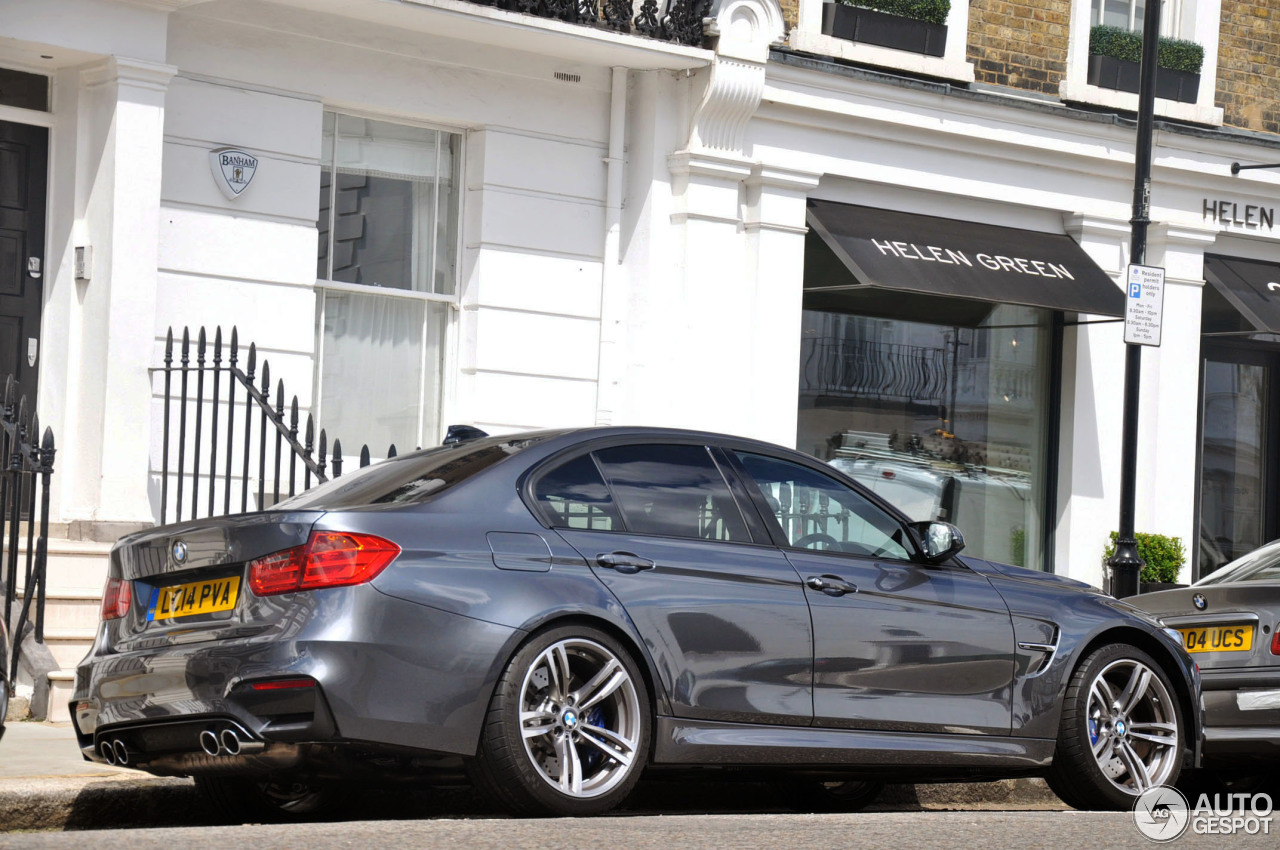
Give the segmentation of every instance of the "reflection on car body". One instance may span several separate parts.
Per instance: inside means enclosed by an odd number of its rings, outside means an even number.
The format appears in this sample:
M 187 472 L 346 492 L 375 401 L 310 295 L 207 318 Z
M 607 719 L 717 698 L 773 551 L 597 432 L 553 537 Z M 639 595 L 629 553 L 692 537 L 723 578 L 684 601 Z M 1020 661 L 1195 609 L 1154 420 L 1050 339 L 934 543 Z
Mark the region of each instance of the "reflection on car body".
M 677 430 L 614 428 L 552 431 L 471 440 L 383 461 L 258 513 L 186 522 L 125 537 L 112 551 L 103 620 L 92 650 L 77 669 L 72 712 L 85 758 L 126 764 L 160 775 L 190 775 L 230 817 L 285 818 L 323 810 L 344 781 L 407 778 L 454 783 L 465 775 L 512 812 L 578 815 L 606 811 L 626 797 L 642 772 L 769 770 L 806 805 L 864 805 L 882 781 L 1044 775 L 1064 798 L 1078 807 L 1123 808 L 1152 783 L 1171 781 L 1199 756 L 1199 679 L 1180 642 L 1149 616 L 1080 583 L 959 554 L 964 538 L 951 524 L 913 520 L 849 477 L 809 456 L 756 441 Z M 148 602 L 158 590 L 230 577 L 241 579 L 234 607 L 148 618 Z M 1127 697 L 1101 707 L 1093 696 L 1106 690 Z

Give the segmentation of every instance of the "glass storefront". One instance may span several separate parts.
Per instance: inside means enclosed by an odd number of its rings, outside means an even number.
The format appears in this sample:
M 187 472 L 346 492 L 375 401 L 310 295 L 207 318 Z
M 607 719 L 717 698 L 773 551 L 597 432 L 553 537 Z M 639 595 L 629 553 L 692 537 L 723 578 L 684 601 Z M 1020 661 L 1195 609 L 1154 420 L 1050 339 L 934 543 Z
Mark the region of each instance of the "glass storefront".
M 1203 422 L 1201 455 L 1199 572 L 1202 576 L 1270 541 L 1275 524 L 1268 512 L 1269 491 L 1276 485 L 1270 474 L 1275 465 L 1275 450 L 1268 433 L 1274 428 L 1271 413 L 1275 405 L 1273 394 L 1277 355 L 1261 351 L 1250 352 L 1208 348 L 1204 359 Z
M 797 448 L 827 461 L 886 498 L 915 520 L 940 519 L 955 523 L 964 533 L 968 555 L 1039 569 L 1046 568 L 1044 547 L 1053 334 L 1053 312 L 1042 308 L 988 304 L 956 301 L 954 311 L 940 301 L 917 313 L 919 322 L 857 315 L 857 295 L 848 294 L 840 312 L 812 308 L 804 310 Z

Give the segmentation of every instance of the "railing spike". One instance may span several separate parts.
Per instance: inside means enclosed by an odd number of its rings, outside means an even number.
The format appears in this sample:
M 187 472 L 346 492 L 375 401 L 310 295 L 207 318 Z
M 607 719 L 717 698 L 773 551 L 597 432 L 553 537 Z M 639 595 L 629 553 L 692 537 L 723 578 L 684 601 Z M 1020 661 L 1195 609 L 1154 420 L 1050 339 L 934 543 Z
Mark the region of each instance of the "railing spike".
M 269 361 L 263 360 L 261 376 L 262 374 L 261 392 L 264 399 L 269 398 L 270 388 L 270 372 Z
M 204 357 L 206 348 L 206 331 L 204 326 L 201 325 L 198 336 L 197 348 L 198 358 L 202 361 Z
M 371 461 L 371 456 L 367 443 L 362 448 L 360 455 L 360 468 L 367 467 Z
M 44 433 L 41 444 L 41 449 L 42 453 L 51 453 L 56 451 L 54 434 L 51 427 L 46 427 Z
M 314 439 L 314 423 L 313 416 L 309 413 L 306 420 L 305 437 L 308 451 L 313 447 Z
M 256 364 L 256 343 L 251 342 L 249 346 L 249 352 L 248 356 L 246 377 L 251 386 L 254 379 Z
M 277 383 L 277 395 L 276 410 L 278 418 L 283 420 L 284 410 L 284 387 L 283 380 L 279 379 Z
M 393 442 L 389 447 L 387 455 L 387 459 L 395 458 L 397 455 L 397 451 L 396 447 Z
M 238 359 L 238 331 L 235 325 L 233 327 L 230 340 L 230 351 L 229 362 L 232 367 L 236 366 Z
M 296 395 L 292 397 L 290 417 L 290 425 L 292 432 L 296 435 L 298 428 L 299 418 L 298 399 Z M 281 390 L 283 393 L 283 384 L 281 381 Z
M 7 419 L 13 405 L 13 398 L 15 391 L 15 381 L 13 376 L 9 374 L 6 378 L 4 397 L 4 412 Z
M 215 364 L 220 363 L 222 347 L 222 335 L 221 326 L 216 327 L 214 342 L 214 360 Z
M 335 438 L 333 442 L 331 461 L 334 472 L 333 477 L 336 478 L 341 476 L 342 464 L 342 452 L 340 439 Z
M 184 366 L 189 363 L 190 341 L 189 329 L 184 327 L 182 339 L 181 352 L 181 362 Z
M 173 331 L 172 327 L 168 327 L 166 337 L 165 350 L 163 362 L 168 367 L 172 362 L 173 346 L 174 342 Z

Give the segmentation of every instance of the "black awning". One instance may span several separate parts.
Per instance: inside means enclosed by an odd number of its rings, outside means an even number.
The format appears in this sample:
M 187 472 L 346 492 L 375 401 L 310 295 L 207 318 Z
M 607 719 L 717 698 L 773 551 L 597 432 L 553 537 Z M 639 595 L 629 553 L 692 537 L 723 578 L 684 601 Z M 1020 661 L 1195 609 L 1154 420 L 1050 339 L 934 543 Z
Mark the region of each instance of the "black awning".
M 1006 303 L 1112 317 L 1124 316 L 1123 290 L 1068 236 L 815 200 L 808 201 L 808 224 L 843 265 L 843 273 L 806 273 L 806 302 L 850 291 L 887 290 L 992 303 Z
M 1257 333 L 1280 334 L 1280 264 L 1206 254 L 1204 269 L 1206 279 Z

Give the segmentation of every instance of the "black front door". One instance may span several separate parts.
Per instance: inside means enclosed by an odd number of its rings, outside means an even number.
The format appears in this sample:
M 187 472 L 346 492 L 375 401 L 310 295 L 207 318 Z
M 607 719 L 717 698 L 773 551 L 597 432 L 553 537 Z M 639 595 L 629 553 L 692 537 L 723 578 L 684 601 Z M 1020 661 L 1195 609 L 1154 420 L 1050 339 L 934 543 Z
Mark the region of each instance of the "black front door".
M 45 214 L 48 129 L 0 121 L 0 383 L 11 374 L 18 380 L 19 394 L 27 396 L 28 408 L 33 410 L 37 387 L 44 267 Z
M 1280 441 L 1275 436 L 1280 425 L 1280 352 L 1255 346 L 1205 345 L 1203 361 L 1203 396 L 1200 493 L 1199 577 L 1280 536 Z

